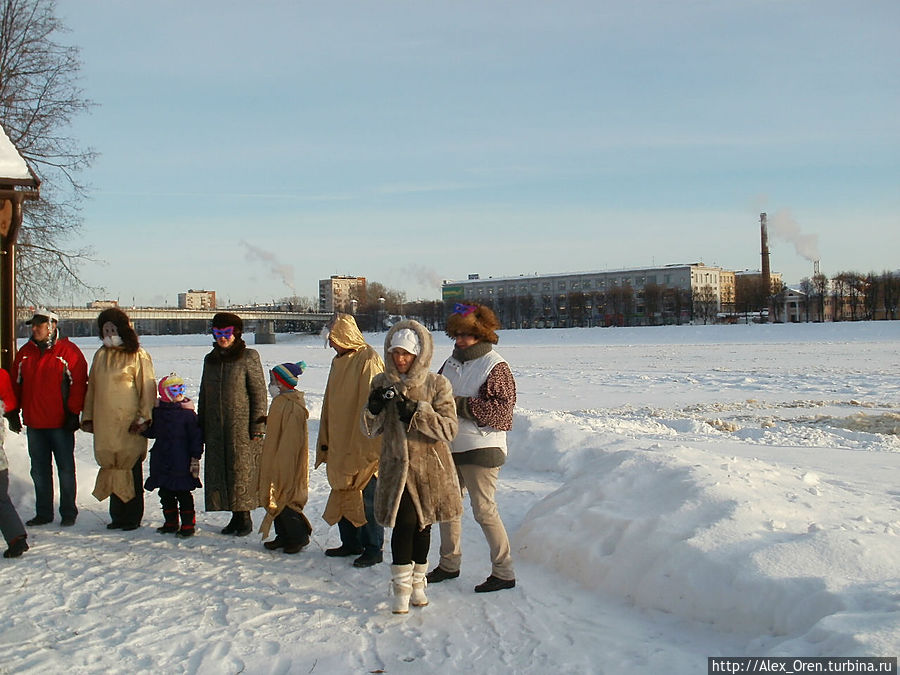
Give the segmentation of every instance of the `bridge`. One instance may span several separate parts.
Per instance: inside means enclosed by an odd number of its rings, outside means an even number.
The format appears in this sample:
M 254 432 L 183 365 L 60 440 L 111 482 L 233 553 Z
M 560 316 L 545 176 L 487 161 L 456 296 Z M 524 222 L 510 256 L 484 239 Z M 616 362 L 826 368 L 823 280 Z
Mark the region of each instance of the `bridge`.
M 227 311 L 238 315 L 244 321 L 244 333 L 254 332 L 256 344 L 274 343 L 276 328 L 283 332 L 291 332 L 325 324 L 332 319 L 333 314 L 307 311 L 287 311 L 264 308 L 233 307 L 218 309 L 193 309 L 146 307 L 118 307 L 128 315 L 138 334 L 185 334 L 206 332 L 214 315 L 220 311 Z M 48 308 L 59 315 L 62 334 L 69 336 L 95 336 L 99 332 L 95 321 L 105 307 L 54 307 Z M 26 337 L 30 334 L 23 323 L 33 316 L 34 307 L 18 307 L 16 314 L 19 337 Z
M 134 321 L 141 319 L 172 320 L 211 320 L 215 314 L 221 311 L 227 311 L 238 315 L 245 321 L 300 321 L 326 324 L 333 317 L 333 313 L 286 311 L 238 307 L 221 309 L 191 309 L 148 307 L 119 307 Z M 59 315 L 60 319 L 85 320 L 95 320 L 105 307 L 90 308 L 86 307 L 48 307 L 54 312 Z M 31 318 L 35 307 L 17 307 L 17 321 L 23 322 Z

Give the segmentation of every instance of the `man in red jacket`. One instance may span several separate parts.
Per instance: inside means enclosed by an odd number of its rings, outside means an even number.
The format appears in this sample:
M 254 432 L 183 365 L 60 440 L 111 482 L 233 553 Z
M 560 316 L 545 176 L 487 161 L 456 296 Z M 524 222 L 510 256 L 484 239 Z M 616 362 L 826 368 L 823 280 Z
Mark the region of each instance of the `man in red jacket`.
M 32 337 L 16 354 L 11 371 L 14 390 L 27 427 L 28 448 L 31 461 L 31 474 L 35 488 L 36 515 L 25 523 L 29 526 L 48 524 L 53 521 L 53 485 L 52 462 L 55 458 L 59 480 L 61 525 L 73 526 L 77 517 L 74 448 L 75 444 L 74 433 L 79 425 L 79 415 L 83 407 L 87 384 L 87 363 L 80 349 L 69 340 L 58 336 L 58 315 L 44 308 L 38 308 L 30 321 Z M 8 416 L 11 430 L 20 431 L 19 410 Z

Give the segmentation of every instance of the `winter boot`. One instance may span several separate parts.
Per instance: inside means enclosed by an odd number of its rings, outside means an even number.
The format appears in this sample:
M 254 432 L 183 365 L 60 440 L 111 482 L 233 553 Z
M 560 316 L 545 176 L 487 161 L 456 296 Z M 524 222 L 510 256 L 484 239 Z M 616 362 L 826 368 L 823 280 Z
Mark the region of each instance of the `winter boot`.
M 243 511 L 239 512 L 236 512 L 237 518 L 234 532 L 232 533 L 236 536 L 240 537 L 248 535 L 251 533 L 253 528 L 251 516 L 249 511 Z
M 237 528 L 238 520 L 239 516 L 239 512 L 233 511 L 231 519 L 227 525 L 221 530 L 221 534 L 228 535 L 234 534 Z
M 412 592 L 410 600 L 411 605 L 419 607 L 428 605 L 428 599 L 425 593 L 425 589 L 427 585 L 427 562 L 425 563 L 414 563 L 412 575 Z
M 162 534 L 173 533 L 177 531 L 179 526 L 178 515 L 177 509 L 163 509 L 163 511 L 165 522 L 163 526 L 157 528 L 157 532 Z
M 9 547 L 3 554 L 3 558 L 16 558 L 29 549 L 26 539 L 27 535 L 21 535 L 16 537 L 9 542 Z
M 195 510 L 183 510 L 180 512 L 181 520 L 181 527 L 175 535 L 181 538 L 185 538 L 193 536 L 195 531 Z
M 391 565 L 392 579 L 392 588 L 393 596 L 391 609 L 394 614 L 407 614 L 412 588 L 413 563 L 404 565 Z

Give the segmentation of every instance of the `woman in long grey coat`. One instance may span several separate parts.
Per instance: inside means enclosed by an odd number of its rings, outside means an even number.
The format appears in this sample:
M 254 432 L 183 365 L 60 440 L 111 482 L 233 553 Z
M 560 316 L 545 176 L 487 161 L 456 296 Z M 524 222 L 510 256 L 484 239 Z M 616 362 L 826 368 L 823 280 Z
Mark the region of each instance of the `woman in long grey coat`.
M 393 563 L 391 567 L 394 598 L 391 609 L 395 613 L 407 613 L 409 603 L 419 607 L 428 603 L 425 590 L 431 524 L 458 518 L 462 511 L 459 483 L 448 445 L 457 432 L 457 414 L 451 386 L 447 378 L 429 371 L 433 351 L 433 341 L 429 332 L 417 321 L 402 321 L 392 326 L 385 339 L 385 371 L 373 379 L 368 403 L 362 414 L 363 427 L 368 436 L 383 435 L 375 502 L 375 517 L 381 525 L 393 528 L 391 544 Z
M 242 321 L 236 314 L 221 312 L 214 316 L 212 326 L 215 344 L 211 352 L 205 357 L 198 400 L 198 414 L 205 441 L 205 505 L 207 511 L 232 511 L 232 519 L 221 532 L 243 537 L 252 531 L 250 511 L 258 506 L 258 477 L 265 427 L 267 388 L 259 355 L 255 350 L 247 348 L 242 338 Z

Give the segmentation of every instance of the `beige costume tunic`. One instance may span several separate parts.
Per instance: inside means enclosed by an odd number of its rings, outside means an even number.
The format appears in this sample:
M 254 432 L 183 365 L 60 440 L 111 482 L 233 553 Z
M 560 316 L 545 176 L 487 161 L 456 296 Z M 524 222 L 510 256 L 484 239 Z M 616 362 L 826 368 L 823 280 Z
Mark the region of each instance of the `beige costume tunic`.
M 147 439 L 141 435 L 128 432 L 132 423 L 150 420 L 157 393 L 152 359 L 142 347 L 130 353 L 119 347 L 102 346 L 95 354 L 91 365 L 82 421 L 93 421 L 94 455 L 100 467 L 93 492 L 94 497 L 102 501 L 114 493 L 125 503 L 135 497 L 132 470 L 135 464 L 145 458 L 147 453 Z
M 309 461 L 307 421 L 309 414 L 305 406 L 303 392 L 289 391 L 280 394 L 273 399 L 267 418 L 266 434 L 260 464 L 259 498 L 261 506 L 267 510 L 259 531 L 267 537 L 274 519 L 287 507 L 301 514 L 308 500 L 308 467 Z
M 377 472 L 381 445 L 381 438 L 367 438 L 359 424 L 360 415 L 367 402 L 372 379 L 384 370 L 384 363 L 378 353 L 367 344 L 352 318 L 346 315 L 338 315 L 330 334 L 332 340 L 341 347 L 352 351 L 333 359 L 324 396 L 319 433 L 316 445 L 316 467 L 325 462 L 329 484 L 332 489 L 322 518 L 332 526 L 344 517 L 357 527 L 367 524 L 361 492 Z

